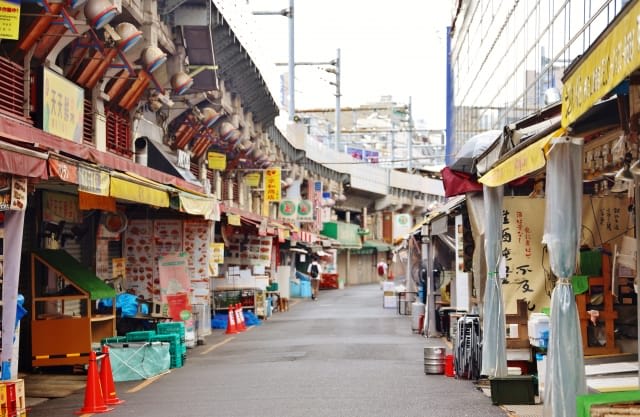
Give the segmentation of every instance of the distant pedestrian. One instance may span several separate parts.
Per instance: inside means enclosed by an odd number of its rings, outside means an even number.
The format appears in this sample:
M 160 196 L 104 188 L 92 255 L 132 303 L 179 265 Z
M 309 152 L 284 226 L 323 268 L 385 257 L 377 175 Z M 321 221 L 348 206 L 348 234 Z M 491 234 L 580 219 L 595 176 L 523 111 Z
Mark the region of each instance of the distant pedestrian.
M 307 272 L 311 279 L 311 283 L 312 299 L 315 300 L 317 299 L 319 289 L 320 281 L 320 276 L 322 272 L 322 267 L 318 262 L 317 258 L 314 258 L 307 268 Z

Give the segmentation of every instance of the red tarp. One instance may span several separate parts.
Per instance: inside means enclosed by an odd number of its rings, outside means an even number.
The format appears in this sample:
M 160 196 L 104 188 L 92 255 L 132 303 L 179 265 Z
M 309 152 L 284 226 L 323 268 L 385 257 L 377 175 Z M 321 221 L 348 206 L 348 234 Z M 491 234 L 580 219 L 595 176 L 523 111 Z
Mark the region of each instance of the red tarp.
M 445 193 L 445 197 L 450 197 L 467 193 L 467 192 L 482 191 L 483 189 L 483 185 L 477 182 L 476 177 L 463 172 L 451 170 L 449 167 L 445 167 L 441 172 Z

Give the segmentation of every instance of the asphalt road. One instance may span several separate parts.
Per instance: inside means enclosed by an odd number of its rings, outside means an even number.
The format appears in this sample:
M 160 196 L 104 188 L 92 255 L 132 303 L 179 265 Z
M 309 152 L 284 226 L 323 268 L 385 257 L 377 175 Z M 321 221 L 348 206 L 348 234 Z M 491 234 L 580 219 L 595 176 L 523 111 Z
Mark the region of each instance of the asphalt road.
M 464 416 L 483 417 L 506 416 L 506 412 L 496 406 L 469 381 L 424 373 L 424 346 L 445 346 L 441 339 L 427 339 L 411 332 L 411 316 L 399 316 L 395 310 L 382 308 L 382 293 L 378 285 L 366 285 L 337 290 L 321 291 L 318 301 L 296 300 L 288 312 L 276 313 L 262 324 L 237 335 L 227 335 L 221 330 L 214 330 L 204 345 L 189 349 L 185 366 L 153 380 L 116 383 L 117 396 L 126 401 L 109 412 L 107 416 L 200 417 L 216 416 L 225 417 L 327 417 L 406 417 L 417 416 L 460 417 Z M 27 413 L 31 417 L 70 416 L 83 407 L 84 391 L 64 398 L 49 400 L 35 406 Z

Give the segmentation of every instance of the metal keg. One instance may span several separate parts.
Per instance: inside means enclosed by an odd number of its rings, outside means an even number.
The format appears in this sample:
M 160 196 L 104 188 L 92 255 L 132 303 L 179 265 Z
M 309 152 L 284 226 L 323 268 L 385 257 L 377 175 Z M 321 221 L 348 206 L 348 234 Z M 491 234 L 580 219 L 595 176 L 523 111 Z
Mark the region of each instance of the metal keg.
M 446 351 L 444 347 L 424 347 L 424 370 L 425 374 L 443 374 L 445 365 L 445 357 Z

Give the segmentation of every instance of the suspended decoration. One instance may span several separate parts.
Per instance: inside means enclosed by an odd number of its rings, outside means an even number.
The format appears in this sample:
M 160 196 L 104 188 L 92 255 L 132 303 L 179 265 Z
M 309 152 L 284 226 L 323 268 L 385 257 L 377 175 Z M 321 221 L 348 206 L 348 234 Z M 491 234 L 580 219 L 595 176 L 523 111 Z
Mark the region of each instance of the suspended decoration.
M 159 48 L 155 46 L 149 46 L 143 50 L 142 55 L 142 59 L 144 67 L 151 74 L 167 61 L 167 55 Z
M 122 52 L 126 52 L 139 42 L 143 38 L 142 33 L 137 27 L 132 24 L 127 22 L 124 22 L 117 25 L 116 30 L 121 39 L 118 42 L 118 46 Z
M 181 95 L 185 94 L 187 90 L 193 86 L 194 82 L 193 78 L 188 75 L 184 72 L 180 71 L 171 77 L 171 86 L 174 94 Z
M 222 114 L 217 112 L 216 110 L 210 107 L 205 107 L 205 108 L 201 110 L 203 118 L 202 123 L 206 128 L 209 128 L 213 126 L 222 116 Z
M 114 18 L 119 14 L 116 6 L 108 0 L 89 0 L 84 7 L 84 12 L 91 26 L 96 29 L 101 29 Z

